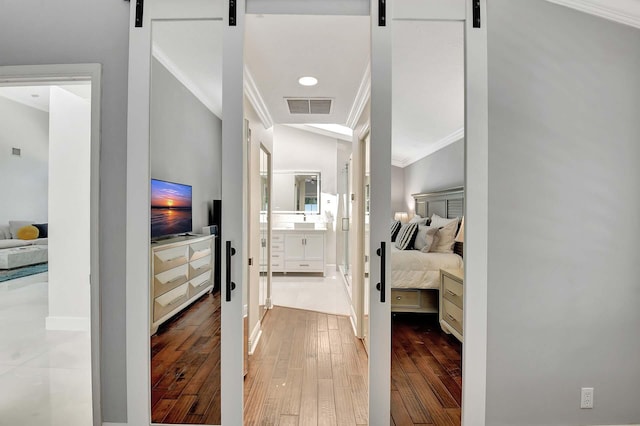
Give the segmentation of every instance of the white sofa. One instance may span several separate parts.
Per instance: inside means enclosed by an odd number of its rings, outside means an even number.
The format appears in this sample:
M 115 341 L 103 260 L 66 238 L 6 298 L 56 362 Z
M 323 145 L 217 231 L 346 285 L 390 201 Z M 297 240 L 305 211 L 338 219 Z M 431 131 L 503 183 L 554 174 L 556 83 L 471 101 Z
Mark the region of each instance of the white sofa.
M 40 238 L 33 240 L 23 240 L 14 238 L 15 234 L 19 228 L 33 222 L 27 221 L 10 221 L 8 225 L 0 225 L 0 250 L 5 249 L 33 245 L 48 245 L 48 238 Z

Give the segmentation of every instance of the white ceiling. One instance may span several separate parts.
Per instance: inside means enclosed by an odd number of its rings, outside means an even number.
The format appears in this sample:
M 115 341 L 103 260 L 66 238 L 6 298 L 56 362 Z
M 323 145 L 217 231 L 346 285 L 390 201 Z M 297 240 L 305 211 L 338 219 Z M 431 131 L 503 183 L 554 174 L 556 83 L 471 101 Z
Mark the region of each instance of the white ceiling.
M 35 108 L 44 112 L 49 112 L 50 94 L 50 85 L 42 84 L 44 85 L 26 86 L 4 86 L 0 87 L 0 96 L 31 107 Z M 70 83 L 62 85 L 56 85 L 86 100 L 90 100 L 91 96 L 91 87 L 90 83 Z
M 370 19 L 363 16 L 247 15 L 245 41 L 245 88 L 251 91 L 250 99 L 261 104 L 256 110 L 265 122 L 287 124 L 353 124 L 352 110 L 362 106 L 363 97 L 357 93 L 367 87 L 370 39 L 369 34 Z M 403 167 L 461 138 L 464 132 L 464 106 L 463 25 L 457 22 L 395 21 L 393 27 L 393 143 L 392 154 L 393 164 Z M 153 24 L 153 54 L 213 112 L 221 117 L 221 88 L 222 23 L 218 21 L 160 21 Z M 312 97 L 331 98 L 335 101 L 330 115 L 292 115 L 288 111 L 284 97 Z M 298 77 L 312 75 L 320 81 L 316 87 L 304 87 L 297 84 Z M 329 134 L 339 138 L 345 136 L 334 132 Z M 319 131 L 304 125 L 305 130 Z
M 392 125 L 392 161 L 394 165 L 403 167 L 463 137 L 464 128 L 464 28 L 460 22 L 408 21 L 395 21 L 393 28 L 392 102 L 393 106 Z
M 222 119 L 222 21 L 208 20 L 189 20 L 187 21 L 154 21 L 152 29 L 152 42 L 153 56 L 163 65 L 180 81 L 209 109 Z
M 275 123 L 301 124 L 305 123 L 346 124 L 351 109 L 369 61 L 370 38 L 369 34 L 370 20 L 368 16 L 321 16 L 299 15 L 246 15 L 245 63 Z M 329 115 L 313 114 L 290 114 L 284 97 L 308 97 L 331 98 L 333 102 L 332 111 Z M 298 84 L 298 79 L 303 76 L 312 76 L 318 79 L 318 85 L 311 87 L 305 87 Z

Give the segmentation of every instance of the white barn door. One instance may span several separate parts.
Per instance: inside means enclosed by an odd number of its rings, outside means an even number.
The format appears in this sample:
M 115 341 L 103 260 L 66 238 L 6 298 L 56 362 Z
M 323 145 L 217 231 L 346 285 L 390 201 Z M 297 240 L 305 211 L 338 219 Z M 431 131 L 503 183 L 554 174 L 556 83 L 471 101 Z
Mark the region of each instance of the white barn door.
M 400 20 L 425 21 L 457 21 L 463 23 L 465 31 L 465 251 L 465 280 L 464 307 L 465 341 L 463 351 L 463 378 L 462 425 L 485 425 L 486 347 L 487 233 L 488 162 L 486 0 L 371 0 L 371 130 L 370 173 L 371 183 L 370 250 L 371 256 L 369 290 L 370 315 L 369 412 L 370 424 L 388 425 L 390 421 L 390 359 L 391 343 L 390 290 L 390 247 L 389 224 L 392 217 L 391 203 L 392 87 L 392 35 L 394 23 Z
M 221 363 L 220 367 L 221 387 L 221 423 L 227 425 L 241 425 L 243 413 L 243 357 L 239 356 L 243 350 L 242 288 L 246 279 L 243 264 L 243 225 L 246 220 L 243 192 L 243 50 L 245 0 L 147 0 L 143 2 L 131 1 L 129 76 L 127 187 L 127 342 L 127 385 L 128 425 L 151 425 L 150 346 L 150 269 L 150 154 L 151 72 L 154 41 L 152 29 L 160 23 L 181 23 L 183 28 L 191 29 L 204 21 L 215 24 L 215 37 L 221 38 L 222 52 L 207 51 L 204 55 L 220 55 L 222 63 L 221 100 L 222 139 L 221 146 L 221 182 L 216 183 L 220 187 L 222 203 L 222 222 L 220 239 L 222 243 L 221 288 Z M 189 141 L 177 140 L 176 145 L 184 144 Z M 180 163 L 179 167 L 190 167 Z

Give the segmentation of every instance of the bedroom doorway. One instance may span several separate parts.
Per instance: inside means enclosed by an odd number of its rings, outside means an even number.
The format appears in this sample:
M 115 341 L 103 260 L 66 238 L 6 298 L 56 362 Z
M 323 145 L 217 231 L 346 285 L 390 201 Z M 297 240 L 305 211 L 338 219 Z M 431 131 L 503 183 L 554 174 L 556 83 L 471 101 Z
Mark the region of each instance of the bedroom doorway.
M 81 64 L 74 65 L 12 66 L 0 67 L 0 146 L 0 168 L 3 181 L 12 183 L 7 189 L 0 215 L 0 291 L 3 295 L 0 305 L 0 392 L 4 402 L 3 419 L 12 424 L 59 423 L 74 425 L 101 424 L 99 369 L 97 363 L 100 337 L 99 324 L 98 190 L 99 174 L 100 64 Z

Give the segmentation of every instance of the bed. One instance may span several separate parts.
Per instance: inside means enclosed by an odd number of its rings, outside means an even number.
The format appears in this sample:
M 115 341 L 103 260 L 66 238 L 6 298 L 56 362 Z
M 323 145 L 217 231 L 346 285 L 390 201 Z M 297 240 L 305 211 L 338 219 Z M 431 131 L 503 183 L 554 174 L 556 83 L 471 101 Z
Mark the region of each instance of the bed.
M 423 253 L 417 250 L 399 250 L 391 243 L 391 312 L 405 312 L 438 313 L 438 293 L 440 285 L 440 269 L 457 269 L 463 267 L 462 255 L 463 251 L 462 243 L 455 242 L 454 253 Z M 464 189 L 460 187 L 442 191 L 429 193 L 413 194 L 415 202 L 415 213 L 423 217 L 430 217 L 434 214 L 447 218 L 463 217 L 464 208 Z

